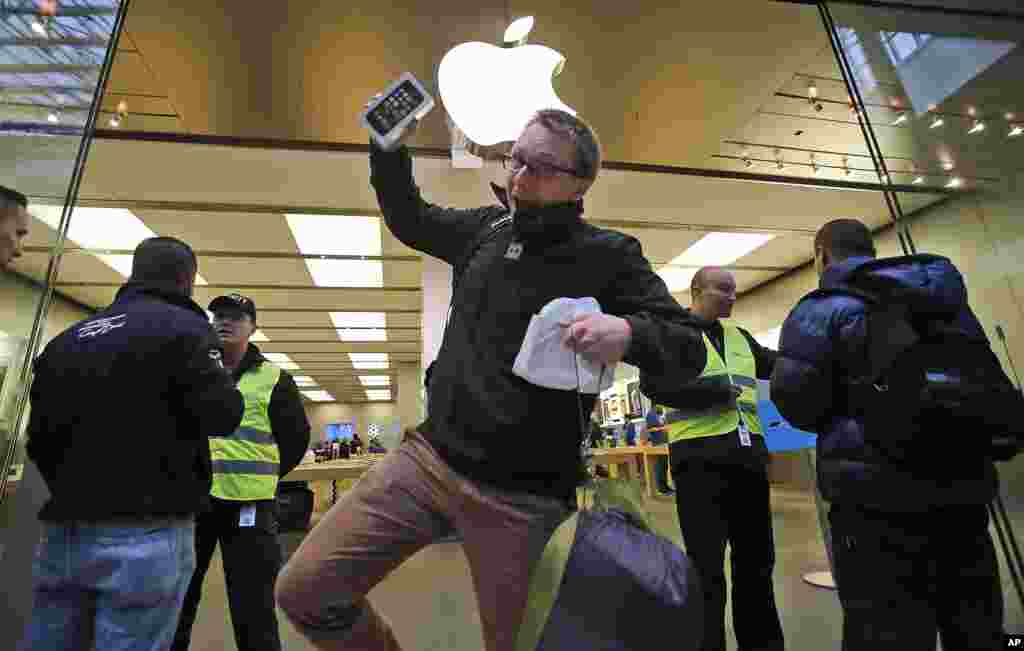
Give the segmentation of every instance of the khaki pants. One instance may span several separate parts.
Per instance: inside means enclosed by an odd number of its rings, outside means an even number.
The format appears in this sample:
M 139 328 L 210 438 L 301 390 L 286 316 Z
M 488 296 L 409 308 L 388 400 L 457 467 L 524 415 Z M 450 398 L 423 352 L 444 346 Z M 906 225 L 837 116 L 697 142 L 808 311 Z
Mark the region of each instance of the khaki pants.
M 477 595 L 487 651 L 512 651 L 525 608 L 530 574 L 552 532 L 569 513 L 564 501 L 534 495 L 509 492 L 470 481 L 454 472 L 420 434 L 411 430 L 398 448 L 379 462 L 336 504 L 307 537 L 277 579 L 276 600 L 298 630 L 319 649 L 365 651 L 401 649 L 387 622 L 364 597 L 375 585 L 414 553 L 454 529 L 461 536 Z

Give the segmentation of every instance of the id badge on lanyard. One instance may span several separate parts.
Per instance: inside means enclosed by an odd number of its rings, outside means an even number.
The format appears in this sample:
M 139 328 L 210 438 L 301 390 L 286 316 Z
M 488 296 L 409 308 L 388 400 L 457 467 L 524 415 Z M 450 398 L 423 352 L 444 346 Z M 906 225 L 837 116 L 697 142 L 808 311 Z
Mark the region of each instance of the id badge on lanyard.
M 750 447 L 752 444 L 750 433 L 748 428 L 741 416 L 738 430 L 741 446 L 746 447 Z
M 737 411 L 739 419 L 738 432 L 741 446 L 746 447 L 750 447 L 752 444 L 751 437 L 749 429 L 743 419 L 742 413 L 739 409 L 739 405 L 737 403 Z M 728 376 L 731 385 L 735 386 L 732 381 L 732 376 L 731 372 Z

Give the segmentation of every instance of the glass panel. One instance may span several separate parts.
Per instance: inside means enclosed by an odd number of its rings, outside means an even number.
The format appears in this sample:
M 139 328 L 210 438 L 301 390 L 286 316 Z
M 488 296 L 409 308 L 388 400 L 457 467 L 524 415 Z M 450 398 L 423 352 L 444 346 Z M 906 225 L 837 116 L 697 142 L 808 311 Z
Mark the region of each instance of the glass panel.
M 907 218 L 916 251 L 949 256 L 965 277 L 971 303 L 1006 370 L 1013 380 L 1024 359 L 1024 312 L 1021 300 L 1024 284 L 1024 170 L 1021 160 L 1024 144 L 1024 88 L 1019 81 L 1024 75 L 1024 22 L 950 13 L 886 10 L 840 3 L 829 3 L 837 31 L 852 30 L 863 40 L 886 43 L 885 53 L 868 53 L 869 62 L 886 82 L 876 89 L 859 87 L 868 105 L 867 116 L 894 183 L 910 184 L 947 192 L 933 195 L 898 192 L 893 195 Z M 1015 532 L 1024 531 L 1024 456 L 999 465 L 1001 489 Z M 1020 630 L 1024 624 L 1024 615 L 1001 550 L 999 552 L 1006 603 L 1006 630 Z M 880 255 L 900 255 L 903 249 L 891 231 L 879 239 Z M 971 433 L 954 432 L 939 445 L 956 445 L 956 437 Z
M 28 197 L 28 218 L 23 217 L 18 197 L 8 192 L 0 197 L 0 564 L 10 607 L 0 614 L 0 630 L 20 632 L 20 614 L 25 611 L 30 594 L 28 576 L 31 555 L 25 556 L 26 546 L 35 542 L 35 512 L 45 491 L 37 477 L 25 471 L 24 432 L 28 418 L 27 390 L 30 378 L 28 367 L 35 348 L 75 321 L 89 315 L 87 307 L 55 295 L 45 323 L 37 320 L 46 313 L 48 269 L 59 244 L 59 219 L 53 228 L 35 216 L 41 211 L 65 212 L 65 202 L 74 199 L 76 171 L 89 138 L 89 120 L 119 16 L 120 3 L 115 0 L 65 0 L 58 4 L 33 0 L 6 0 L 0 10 L 0 185 Z M 19 241 L 19 231 L 27 225 L 27 233 Z M 7 261 L 16 247 L 21 255 Z

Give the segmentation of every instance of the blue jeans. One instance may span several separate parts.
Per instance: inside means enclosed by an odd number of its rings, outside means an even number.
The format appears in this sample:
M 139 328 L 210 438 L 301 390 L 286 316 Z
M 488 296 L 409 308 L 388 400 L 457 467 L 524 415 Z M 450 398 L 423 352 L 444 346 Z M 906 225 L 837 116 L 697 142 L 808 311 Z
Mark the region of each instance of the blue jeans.
M 194 522 L 182 519 L 134 523 L 130 526 L 98 523 L 43 523 L 43 531 L 34 560 L 33 616 L 22 644 L 25 650 L 54 650 L 155 651 L 168 649 L 174 636 L 183 599 L 195 567 Z

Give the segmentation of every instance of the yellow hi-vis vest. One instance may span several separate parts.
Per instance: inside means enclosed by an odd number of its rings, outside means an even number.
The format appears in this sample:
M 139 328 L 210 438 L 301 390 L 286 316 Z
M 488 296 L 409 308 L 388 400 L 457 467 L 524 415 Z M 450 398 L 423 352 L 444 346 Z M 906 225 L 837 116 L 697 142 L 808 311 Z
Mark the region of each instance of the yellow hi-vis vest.
M 279 450 L 272 433 L 268 410 L 273 390 L 281 376 L 281 369 L 264 360 L 261 364 L 243 374 L 237 386 L 243 397 L 245 405 L 243 418 L 239 426 L 230 437 L 210 437 L 210 446 L 213 477 L 211 495 L 224 500 L 248 501 L 273 499 L 276 492 L 280 462 Z
M 741 417 L 750 433 L 763 435 L 763 429 L 757 411 L 756 360 L 748 341 L 736 326 L 723 324 L 725 360 L 704 333 L 703 338 L 707 352 L 706 364 L 701 376 L 694 382 L 730 385 L 739 387 L 743 390 L 735 405 L 724 405 L 703 409 L 694 409 L 665 407 L 665 423 L 670 444 L 680 440 L 726 435 L 738 429 Z

